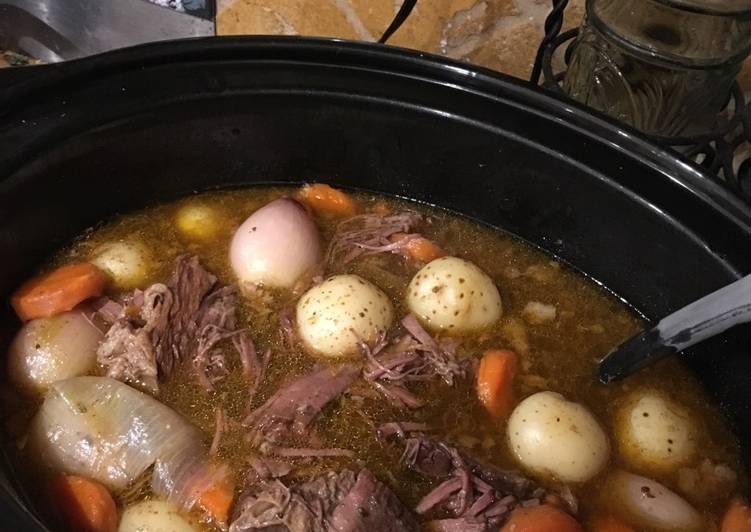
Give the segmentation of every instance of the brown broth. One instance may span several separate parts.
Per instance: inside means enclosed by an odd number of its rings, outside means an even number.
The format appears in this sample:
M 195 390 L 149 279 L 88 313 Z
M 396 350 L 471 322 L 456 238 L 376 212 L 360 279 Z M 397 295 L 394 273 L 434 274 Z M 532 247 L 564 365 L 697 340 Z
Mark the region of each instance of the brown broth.
M 422 232 L 452 254 L 473 261 L 494 279 L 502 295 L 504 311 L 502 322 L 482 334 L 464 338 L 461 351 L 465 356 L 478 356 L 488 348 L 513 348 L 521 357 L 521 370 L 517 382 L 520 397 L 545 389 L 556 391 L 590 408 L 613 437 L 614 412 L 630 391 L 644 387 L 656 388 L 682 403 L 691 412 L 696 425 L 702 428 L 697 459 L 710 458 L 740 471 L 737 444 L 696 380 L 676 359 L 667 360 L 623 382 L 604 386 L 594 379 L 597 358 L 639 330 L 643 323 L 627 306 L 584 277 L 514 237 L 443 212 L 390 199 L 359 194 L 358 200 L 367 205 L 384 201 L 392 207 L 405 207 L 427 213 L 433 221 Z M 330 406 L 316 423 L 328 446 L 350 448 L 357 454 L 357 466 L 366 466 L 394 489 L 406 505 L 413 506 L 431 488 L 430 482 L 398 465 L 401 446 L 383 444 L 376 439 L 373 428 L 383 422 L 406 419 L 424 421 L 438 429 L 438 433 L 473 456 L 505 468 L 518 468 L 506 445 L 504 427 L 487 417 L 476 400 L 472 383 L 464 381 L 452 387 L 437 382 L 416 389 L 427 404 L 422 408 L 404 413 L 365 393 L 360 397 L 356 391 Z M 110 241 L 139 239 L 149 247 L 156 263 L 149 283 L 168 279 L 176 256 L 186 252 L 198 254 L 203 264 L 226 284 L 234 281 L 227 258 L 230 239 L 236 227 L 252 212 L 270 200 L 290 192 L 281 188 L 259 188 L 199 195 L 123 216 L 88 232 L 55 258 L 55 264 L 86 258 L 94 247 Z M 214 430 L 215 406 L 223 405 L 232 419 L 240 420 L 247 411 L 247 386 L 232 355 L 233 373 L 208 397 L 185 371 L 164 382 L 158 399 L 180 412 L 205 432 L 209 442 Z M 290 295 L 278 294 L 263 311 L 245 301 L 242 311 L 260 353 L 269 347 L 274 353 L 270 371 L 253 406 L 260 404 L 285 380 L 312 366 L 315 360 L 301 352 L 287 352 L 278 339 L 276 313 L 291 302 Z M 394 301 L 397 317 L 405 314 L 402 295 L 416 269 L 395 256 L 378 255 L 354 261 L 345 271 L 358 273 L 381 287 Z M 222 214 L 224 220 L 219 237 L 200 243 L 185 240 L 174 227 L 175 212 L 187 203 L 208 205 Z M 239 487 L 246 473 L 245 457 L 251 452 L 243 438 L 243 430 L 235 423 L 222 441 L 219 457 L 231 464 Z M 599 491 L 602 476 L 573 489 L 581 504 L 580 517 L 584 523 L 603 505 L 618 503 Z M 520 313 L 529 300 L 556 305 L 558 318 L 551 322 L 534 326 L 526 322 Z M 309 464 L 301 463 L 295 475 L 302 476 L 321 469 L 355 466 L 342 458 L 331 458 Z M 726 500 L 694 503 L 715 523 Z M 677 475 L 640 471 L 675 489 Z M 317 219 L 326 241 L 334 231 L 334 222 Z M 128 501 L 149 496 L 147 488 L 128 492 Z M 611 466 L 622 464 L 614 451 Z M 542 479 L 542 484 L 555 485 L 550 479 Z

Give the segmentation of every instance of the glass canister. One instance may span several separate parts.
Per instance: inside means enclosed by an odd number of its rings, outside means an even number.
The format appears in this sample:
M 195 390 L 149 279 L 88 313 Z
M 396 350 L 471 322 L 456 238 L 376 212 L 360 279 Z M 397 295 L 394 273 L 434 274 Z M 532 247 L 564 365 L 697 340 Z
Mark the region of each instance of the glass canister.
M 587 13 L 572 53 L 563 88 L 573 98 L 650 134 L 671 137 L 693 133 L 714 127 L 717 115 L 728 100 L 731 87 L 743 61 L 751 51 L 751 0 L 587 0 Z

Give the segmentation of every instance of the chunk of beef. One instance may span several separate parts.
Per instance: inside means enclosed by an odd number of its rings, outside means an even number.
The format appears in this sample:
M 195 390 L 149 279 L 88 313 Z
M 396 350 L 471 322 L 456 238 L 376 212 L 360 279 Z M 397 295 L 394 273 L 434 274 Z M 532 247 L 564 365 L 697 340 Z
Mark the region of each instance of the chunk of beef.
M 299 485 L 290 488 L 278 480 L 260 483 L 252 492 L 245 495 L 236 509 L 236 516 L 230 527 L 230 532 L 276 531 L 281 532 L 371 532 L 385 530 L 396 532 L 416 531 L 417 525 L 412 515 L 389 489 L 372 476 L 366 469 L 357 474 L 345 469 L 339 473 L 330 472 Z
M 246 494 L 240 502 L 235 512 L 237 516 L 232 522 L 229 532 L 248 532 L 273 530 L 283 532 L 327 532 L 327 520 L 334 508 L 354 486 L 356 476 L 350 471 L 344 471 L 340 474 L 328 473 L 291 489 L 279 480 L 260 483 L 252 494 Z
M 196 256 L 184 255 L 177 259 L 174 273 L 169 285 L 158 283 L 152 285 L 142 292 L 136 291 L 128 298 L 137 311 L 136 317 L 121 313 L 109 329 L 97 353 L 99 363 L 105 368 L 107 376 L 133 383 L 139 383 L 155 393 L 158 379 L 166 378 L 183 362 L 190 360 L 200 384 L 208 391 L 228 373 L 224 355 L 217 344 L 230 337 L 244 364 L 256 354 L 247 331 L 238 328 L 236 314 L 236 291 L 234 287 L 219 285 L 215 277 L 201 266 Z
M 334 373 L 325 367 L 298 378 L 280 389 L 261 406 L 249 414 L 243 422 L 245 426 L 251 428 L 248 439 L 253 445 L 266 447 L 283 441 L 293 436 L 302 437 L 309 436 L 309 430 L 312 423 L 326 405 L 348 389 L 358 374 L 358 369 L 351 366 L 344 366 Z
M 218 347 L 219 343 L 226 339 L 234 339 L 233 344 L 239 355 L 244 369 L 250 364 L 247 359 L 256 357 L 255 350 L 249 336 L 246 332 L 237 329 L 236 310 L 236 289 L 232 286 L 216 287 L 204 297 L 196 315 L 197 328 L 195 336 L 196 346 L 190 357 L 196 377 L 203 388 L 208 391 L 212 390 L 215 383 L 219 381 L 229 373 L 224 354 Z
M 358 476 L 355 484 L 334 510 L 331 519 L 331 530 L 339 532 L 369 532 L 381 530 L 388 530 L 396 532 L 416 529 L 414 518 L 393 493 L 390 489 L 372 476 L 367 470 L 362 470 Z
M 158 372 L 154 347 L 147 333 L 133 324 L 130 320 L 122 318 L 115 321 L 107 332 L 97 351 L 98 362 L 106 369 L 107 376 L 123 381 L 128 382 L 153 393 L 158 392 Z

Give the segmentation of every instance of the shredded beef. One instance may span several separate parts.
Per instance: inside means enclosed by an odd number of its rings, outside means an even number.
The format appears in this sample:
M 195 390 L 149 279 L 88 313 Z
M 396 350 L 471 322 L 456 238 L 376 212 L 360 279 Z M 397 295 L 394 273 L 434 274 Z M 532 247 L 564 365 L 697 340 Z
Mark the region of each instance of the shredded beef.
M 399 233 L 410 233 L 416 225 L 422 221 L 422 216 L 415 212 L 406 211 L 390 215 L 370 214 L 358 215 L 343 221 L 339 225 L 327 251 L 326 262 L 330 265 L 349 262 L 360 256 L 386 252 L 400 253 L 411 240 L 420 236 L 416 234 L 409 234 L 396 242 L 391 242 L 388 238 Z
M 413 516 L 401 503 L 391 490 L 372 476 L 366 469 L 357 474 L 347 469 L 339 473 L 330 472 L 291 488 L 278 480 L 260 482 L 243 496 L 235 511 L 236 516 L 230 527 L 230 532 L 276 531 L 281 532 L 371 532 L 385 530 L 392 532 L 416 531 L 418 527 Z
M 450 339 L 446 339 L 442 342 L 437 342 L 420 324 L 416 317 L 412 314 L 409 314 L 403 318 L 402 323 L 404 327 L 412 336 L 416 342 L 413 349 L 422 353 L 425 358 L 430 370 L 439 376 L 449 385 L 453 385 L 455 377 L 464 377 L 466 374 L 465 368 L 458 363 L 455 356 L 456 344 Z
M 378 339 L 373 347 L 364 342 L 358 343 L 367 361 L 362 375 L 392 404 L 400 408 L 420 408 L 424 403 L 405 386 L 410 382 L 431 380 L 437 377 L 449 385 L 454 385 L 455 379 L 467 376 L 468 363 L 457 361 L 456 355 L 457 343 L 452 339 L 436 340 L 421 326 L 414 315 L 409 314 L 402 319 L 402 324 L 407 334 L 397 338 L 390 345 L 385 336 Z
M 223 286 L 201 266 L 196 256 L 184 255 L 177 259 L 174 273 L 169 285 L 155 283 L 142 292 L 137 290 L 128 298 L 129 304 L 137 309 L 137 317 L 121 312 L 108 331 L 97 353 L 99 363 L 105 368 L 107 376 L 143 386 L 152 392 L 158 391 L 158 381 L 167 377 L 181 364 L 190 360 L 197 379 L 205 390 L 212 391 L 215 383 L 225 377 L 228 371 L 224 354 L 217 344 L 230 337 L 244 365 L 256 355 L 253 345 L 247 332 L 238 327 L 236 313 L 236 289 L 231 286 Z
M 405 438 L 408 432 L 426 432 L 430 430 L 430 426 L 425 423 L 415 422 L 389 422 L 378 427 L 377 432 L 378 437 L 382 439 L 388 439 L 396 436 L 400 438 Z
M 289 447 L 273 447 L 273 453 L 275 456 L 291 458 L 316 458 L 333 457 L 354 458 L 356 453 L 348 449 L 338 448 L 311 448 Z
M 243 421 L 243 425 L 250 428 L 249 440 L 252 444 L 265 450 L 291 437 L 309 437 L 311 424 L 326 405 L 348 389 L 358 375 L 358 369 L 351 366 L 344 366 L 335 373 L 326 368 L 320 369 L 298 378 L 280 389 L 261 406 L 255 410 Z
M 215 429 L 210 448 L 209 454 L 214 455 L 218 452 L 221 445 L 221 439 L 227 429 L 228 422 L 228 418 L 224 408 L 218 405 L 215 409 Z M 225 403 L 226 397 L 222 397 L 222 403 Z
M 379 437 L 386 439 L 398 439 L 404 443 L 405 448 L 401 461 L 413 470 L 441 482 L 420 501 L 415 509 L 418 514 L 436 516 L 429 524 L 429 529 L 440 532 L 467 531 L 489 532 L 497 530 L 507 519 L 511 511 L 518 506 L 530 506 L 540 504 L 543 498 L 553 495 L 565 501 L 573 512 L 576 507 L 576 501 L 569 489 L 563 488 L 560 494 L 549 493 L 531 480 L 514 471 L 507 471 L 476 461 L 462 453 L 456 448 L 440 440 L 426 436 L 420 424 L 391 422 L 381 426 L 378 430 Z
M 279 314 L 279 331 L 282 344 L 287 350 L 292 350 L 295 346 L 297 342 L 297 338 L 295 322 L 295 311 L 294 307 L 285 307 Z
M 390 385 L 382 384 L 379 382 L 373 382 L 373 386 L 386 398 L 391 402 L 391 404 L 400 408 L 419 408 L 423 406 L 424 402 L 403 386 L 399 385 Z
M 250 408 L 264 379 L 270 363 L 272 352 L 269 348 L 264 353 L 261 361 L 258 361 L 255 355 L 255 349 L 253 352 L 253 367 L 255 367 L 255 377 L 249 389 L 248 396 L 248 408 Z
M 427 527 L 431 532 L 487 532 L 488 530 L 487 524 L 485 520 L 471 517 L 465 518 L 455 518 L 436 520 L 428 522 Z
M 292 471 L 292 467 L 288 463 L 268 457 L 252 456 L 247 460 L 251 468 L 247 480 L 247 485 L 254 485 L 261 481 L 266 481 L 286 476 Z
M 90 305 L 94 315 L 107 324 L 111 324 L 124 314 L 125 308 L 123 305 L 105 296 L 103 296 L 93 301 Z

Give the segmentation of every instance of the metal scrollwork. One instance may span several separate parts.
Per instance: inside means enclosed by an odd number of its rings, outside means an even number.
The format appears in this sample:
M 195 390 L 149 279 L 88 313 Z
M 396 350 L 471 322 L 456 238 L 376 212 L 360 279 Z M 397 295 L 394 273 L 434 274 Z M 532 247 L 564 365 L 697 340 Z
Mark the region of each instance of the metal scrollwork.
M 751 203 L 751 102 L 747 102 L 739 85 L 735 82 L 726 106 L 718 116 L 716 126 L 713 130 L 691 135 L 671 137 L 661 136 L 649 136 L 654 142 L 671 148 L 689 158 L 702 167 L 718 182 L 746 201 Z M 554 1 L 552 9 L 545 24 L 545 35 L 539 48 L 530 81 L 552 91 L 563 94 L 562 84 L 565 78 L 566 68 L 556 71 L 553 60 L 555 52 L 564 46 L 564 66 L 569 67 L 573 46 L 577 45 L 578 28 L 561 33 L 565 8 L 568 1 Z M 608 68 L 607 61 L 603 63 L 603 50 L 593 49 L 591 56 L 602 74 L 608 76 L 617 76 L 617 68 Z M 623 112 L 637 112 L 637 106 L 658 105 L 653 102 L 638 102 L 634 98 L 625 99 L 635 105 Z M 653 89 L 649 94 L 644 93 L 643 97 L 653 98 L 656 94 Z

